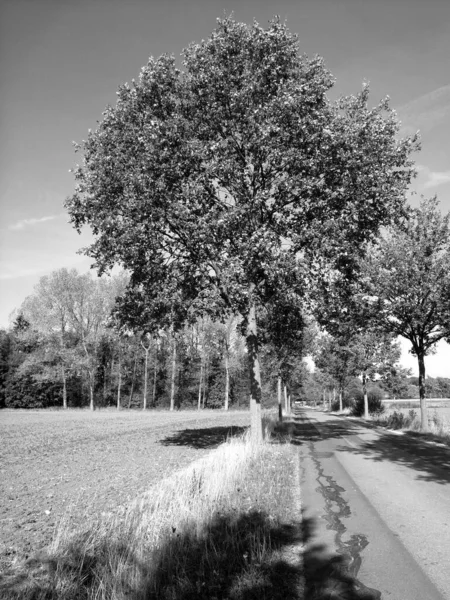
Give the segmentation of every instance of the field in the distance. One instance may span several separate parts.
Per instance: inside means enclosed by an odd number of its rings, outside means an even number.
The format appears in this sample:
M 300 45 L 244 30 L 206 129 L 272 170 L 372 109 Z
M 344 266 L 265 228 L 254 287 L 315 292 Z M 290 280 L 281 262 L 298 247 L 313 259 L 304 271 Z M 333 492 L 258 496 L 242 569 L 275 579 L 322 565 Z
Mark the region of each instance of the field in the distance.
M 116 411 L 16 411 L 2 410 L 0 414 L 1 457 L 0 462 L 0 570 L 19 557 L 32 553 L 50 542 L 57 527 L 64 518 L 70 528 L 77 528 L 89 518 L 112 511 L 119 506 L 125 504 L 169 474 L 195 460 L 224 441 L 231 428 L 239 428 L 249 425 L 249 413 L 235 411 L 227 413 L 220 411 L 190 412 Z

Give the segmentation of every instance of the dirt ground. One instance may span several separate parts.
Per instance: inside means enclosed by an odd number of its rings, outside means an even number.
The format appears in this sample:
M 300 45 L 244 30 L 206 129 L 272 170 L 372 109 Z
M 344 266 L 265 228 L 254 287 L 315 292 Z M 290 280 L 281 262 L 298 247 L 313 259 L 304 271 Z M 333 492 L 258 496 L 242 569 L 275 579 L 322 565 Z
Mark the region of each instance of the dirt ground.
M 0 571 L 20 558 L 27 557 L 50 543 L 57 527 L 64 521 L 73 530 L 87 519 L 102 513 L 107 513 L 128 502 L 169 474 L 196 460 L 224 441 L 229 434 L 249 424 L 249 412 L 181 412 L 94 411 L 22 411 L 2 410 L 0 417 Z

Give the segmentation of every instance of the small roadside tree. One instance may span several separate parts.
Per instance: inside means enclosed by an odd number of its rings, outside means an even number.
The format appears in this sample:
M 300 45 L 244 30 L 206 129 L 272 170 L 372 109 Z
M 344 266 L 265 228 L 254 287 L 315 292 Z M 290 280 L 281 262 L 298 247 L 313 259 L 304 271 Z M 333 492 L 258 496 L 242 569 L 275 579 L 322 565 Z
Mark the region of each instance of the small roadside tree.
M 355 349 L 352 345 L 350 336 L 342 334 L 339 336 L 325 336 L 318 345 L 318 349 L 315 358 L 315 362 L 320 371 L 328 375 L 338 385 L 339 403 L 339 410 L 343 410 L 343 403 L 345 390 L 351 378 L 355 376 L 358 372 L 355 358 Z
M 355 369 L 360 372 L 362 382 L 364 409 L 364 418 L 369 419 L 369 406 L 367 386 L 368 379 L 373 380 L 375 376 L 394 368 L 400 358 L 401 352 L 399 344 L 395 342 L 393 334 L 387 334 L 375 329 L 366 329 L 352 339 L 351 344 L 353 350 Z
M 319 57 L 309 59 L 300 54 L 297 38 L 276 18 L 265 31 L 256 23 L 249 26 L 229 18 L 221 20 L 209 39 L 184 50 L 184 73 L 177 69 L 174 57 L 151 59 L 132 86 L 120 86 L 116 108 L 108 107 L 99 126 L 78 149 L 83 150 L 84 162 L 75 168 L 76 191 L 66 204 L 76 229 L 90 224 L 96 242 L 86 250 L 102 273 L 118 262 L 131 272 L 130 291 L 136 311 L 143 310 L 156 328 L 163 312 L 184 321 L 212 311 L 217 315 L 240 314 L 246 327 L 252 432 L 255 439 L 262 439 L 261 388 L 256 310 L 276 294 L 298 260 L 309 261 L 308 277 L 320 277 L 325 268 L 339 271 L 345 277 L 352 275 L 352 257 L 403 209 L 405 191 L 414 172 L 410 154 L 418 146 L 416 137 L 398 141 L 398 123 L 386 101 L 368 109 L 368 88 L 333 105 L 326 96 L 334 81 Z
M 402 227 L 394 228 L 373 247 L 364 264 L 366 291 L 379 320 L 386 330 L 405 338 L 411 343 L 411 352 L 417 357 L 419 370 L 419 387 L 421 414 L 421 428 L 426 431 L 428 427 L 427 409 L 425 393 L 425 358 L 433 349 L 438 341 L 450 337 L 449 302 L 450 226 L 450 214 L 442 215 L 436 198 L 422 200 L 419 209 L 411 209 L 410 217 Z

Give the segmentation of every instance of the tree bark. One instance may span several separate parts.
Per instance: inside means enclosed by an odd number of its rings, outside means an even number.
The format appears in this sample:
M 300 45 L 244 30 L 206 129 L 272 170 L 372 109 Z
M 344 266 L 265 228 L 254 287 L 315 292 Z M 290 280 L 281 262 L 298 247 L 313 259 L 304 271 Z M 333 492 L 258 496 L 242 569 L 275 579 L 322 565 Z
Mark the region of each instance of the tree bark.
M 287 388 L 285 384 L 284 386 L 284 393 L 285 407 L 285 411 L 286 415 L 289 415 L 288 396 L 287 393 Z
M 279 373 L 277 380 L 277 386 L 278 406 L 278 418 L 281 423 L 283 419 L 282 408 L 282 392 L 281 388 L 282 388 L 281 376 Z
M 157 344 L 155 344 L 154 365 L 154 375 L 153 379 L 152 398 L 152 407 L 155 408 L 156 404 L 156 392 L 157 372 Z
M 202 408 L 205 409 L 207 400 L 207 390 L 209 374 L 208 369 L 209 364 L 208 363 L 208 359 L 206 356 L 205 359 L 204 369 L 203 376 L 203 389 L 202 404 Z
M 95 410 L 94 399 L 94 385 L 92 381 L 91 380 L 91 376 L 89 373 L 89 381 L 88 386 L 89 384 L 90 402 L 90 410 L 93 411 Z
M 118 376 L 117 397 L 117 410 L 120 410 L 121 406 L 121 386 L 122 382 L 121 363 L 121 357 L 120 348 L 119 346 L 118 363 Z
M 144 375 L 144 383 L 143 404 L 143 410 L 147 410 L 147 399 L 148 377 L 148 363 L 149 347 L 146 347 L 142 344 L 145 354 Z
M 342 412 L 343 410 L 343 395 L 342 388 L 339 392 L 339 411 Z
M 129 408 L 130 410 L 133 397 L 134 390 L 135 380 L 137 365 L 137 359 L 138 361 L 137 354 L 137 347 L 135 357 L 133 369 L 131 386 L 130 391 L 128 405 L 128 410 Z
M 61 370 L 63 386 L 63 409 L 67 409 L 67 380 L 64 365 L 62 362 L 61 366 Z
M 250 290 L 250 302 L 248 320 L 246 341 L 248 353 L 248 366 L 250 381 L 250 407 L 251 429 L 251 437 L 253 442 L 258 444 L 262 442 L 263 437 L 262 424 L 261 397 L 261 383 L 260 368 L 258 354 L 258 337 L 257 332 L 256 309 L 254 301 L 252 297 L 252 290 Z
M 228 348 L 226 348 L 225 355 L 225 391 L 224 406 L 224 410 L 228 411 L 229 407 L 229 367 Z
M 176 362 L 176 341 L 174 336 L 173 341 L 173 348 L 172 363 L 171 386 L 170 407 L 170 411 L 174 410 L 175 388 L 175 384 Z
M 367 376 L 366 371 L 363 371 L 362 376 L 363 393 L 364 399 L 364 418 L 367 419 L 369 418 L 368 394 L 367 389 Z
M 198 397 L 198 410 L 200 410 L 202 405 L 202 395 L 203 375 L 203 361 L 201 357 L 200 374 L 199 382 Z
M 425 370 L 424 351 L 418 352 L 419 376 L 419 393 L 420 399 L 421 421 L 421 427 L 422 431 L 428 431 L 429 429 L 428 425 L 427 406 L 425 394 Z

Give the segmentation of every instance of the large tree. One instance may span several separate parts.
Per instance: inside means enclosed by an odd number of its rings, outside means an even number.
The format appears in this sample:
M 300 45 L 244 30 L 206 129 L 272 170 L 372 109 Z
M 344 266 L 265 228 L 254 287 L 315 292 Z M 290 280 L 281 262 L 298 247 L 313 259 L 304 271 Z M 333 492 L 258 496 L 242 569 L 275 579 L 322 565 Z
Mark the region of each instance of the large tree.
M 132 85 L 120 86 L 116 107 L 108 107 L 98 127 L 79 148 L 84 154 L 83 163 L 75 168 L 76 191 L 66 204 L 76 229 L 90 224 L 96 240 L 87 251 L 101 272 L 119 262 L 131 272 L 129 313 L 142 314 L 158 328 L 166 318 L 173 325 L 207 312 L 240 314 L 247 327 L 252 428 L 255 438 L 261 438 L 261 389 L 258 355 L 257 307 L 274 296 L 298 261 L 310 264 L 301 280 L 323 275 L 324 271 L 351 275 L 355 254 L 402 210 L 405 190 L 414 172 L 410 154 L 417 146 L 416 138 L 397 140 L 398 122 L 385 101 L 368 109 L 368 88 L 333 105 L 326 96 L 334 81 L 319 57 L 309 59 L 300 53 L 297 38 L 276 18 L 265 31 L 257 23 L 246 25 L 229 18 L 220 21 L 208 40 L 190 46 L 184 51 L 183 72 L 177 69 L 174 57 L 151 58 Z
M 427 409 L 425 395 L 425 357 L 432 351 L 439 340 L 450 337 L 449 285 L 450 279 L 450 214 L 442 215 L 437 200 L 434 198 L 422 201 L 419 208 L 411 210 L 410 218 L 400 227 L 395 228 L 382 237 L 378 245 L 374 247 L 366 259 L 365 267 L 368 297 L 375 309 L 378 321 L 384 325 L 385 329 L 405 338 L 411 343 L 411 352 L 417 357 L 419 370 L 419 386 L 421 413 L 421 424 L 423 431 L 428 429 Z

